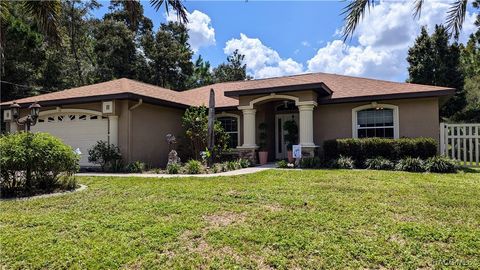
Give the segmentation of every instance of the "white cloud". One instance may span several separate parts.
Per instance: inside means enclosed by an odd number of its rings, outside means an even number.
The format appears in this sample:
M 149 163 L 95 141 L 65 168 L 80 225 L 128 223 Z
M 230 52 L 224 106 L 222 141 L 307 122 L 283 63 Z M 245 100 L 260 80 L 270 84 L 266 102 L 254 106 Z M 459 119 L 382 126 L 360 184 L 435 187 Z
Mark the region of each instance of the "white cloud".
M 234 38 L 226 42 L 226 45 L 223 52 L 228 55 L 233 53 L 236 50 L 245 55 L 245 62 L 247 66 L 248 72 L 256 78 L 261 78 L 296 74 L 302 73 L 304 69 L 302 64 L 297 62 L 290 58 L 286 59 L 281 58 L 278 52 L 266 46 L 257 38 L 250 38 L 241 32 L 240 39 Z
M 187 13 L 188 21 L 187 26 L 189 37 L 189 43 L 193 51 L 196 52 L 202 47 L 206 47 L 211 46 L 216 44 L 215 35 L 215 31 L 211 24 L 211 19 L 208 15 L 197 10 L 195 10 L 191 13 Z M 177 15 L 172 12 L 167 15 L 167 21 L 178 21 Z
M 344 44 L 342 40 L 335 40 L 330 42 L 324 47 L 319 49 L 314 57 L 307 62 L 308 72 L 320 71 L 382 79 L 402 81 L 407 77 L 407 64 L 406 59 L 409 46 L 412 46 L 420 31 L 422 25 L 428 26 L 429 32 L 433 31 L 435 24 L 440 24 L 444 22 L 446 13 L 450 7 L 449 2 L 425 1 L 420 19 L 412 19 L 412 4 L 404 2 L 382 2 L 371 10 L 360 24 L 354 36 L 359 45 Z M 464 29 L 460 37 L 461 42 L 467 40 L 469 34 L 475 30 L 473 23 L 476 15 L 468 12 L 464 25 Z
M 416 38 L 420 32 L 421 26 L 426 25 L 430 33 L 433 32 L 435 24 L 442 24 L 450 7 L 450 1 L 424 1 L 421 17 L 417 19 L 413 18 L 413 4 L 409 1 L 382 1 L 368 12 L 365 17 L 359 25 L 353 37 L 352 43 L 345 44 L 339 37 L 341 31 L 337 29 L 334 35 L 334 40 L 328 42 L 318 49 L 315 55 L 306 62 L 306 69 L 302 64 L 290 58 L 286 59 L 282 58 L 277 51 L 265 45 L 257 38 L 250 38 L 243 34 L 240 35 L 240 39 L 232 39 L 227 42 L 224 51 L 227 55 L 237 49 L 245 56 L 248 72 L 256 78 L 260 78 L 296 74 L 306 72 L 325 72 L 389 80 L 404 81 L 408 76 L 407 70 L 408 64 L 406 60 L 409 47 L 413 45 Z M 476 30 L 474 23 L 476 15 L 468 11 L 459 41 L 464 43 L 468 38 L 469 34 Z M 300 44 L 306 47 L 311 46 L 310 42 L 304 41 Z

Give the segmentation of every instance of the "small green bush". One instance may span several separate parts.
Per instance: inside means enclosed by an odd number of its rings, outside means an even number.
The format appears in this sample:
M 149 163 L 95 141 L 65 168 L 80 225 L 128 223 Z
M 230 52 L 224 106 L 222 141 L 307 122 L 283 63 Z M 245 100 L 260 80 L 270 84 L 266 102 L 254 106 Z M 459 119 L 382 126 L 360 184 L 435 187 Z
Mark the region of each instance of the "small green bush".
M 407 157 L 399 160 L 395 167 L 395 169 L 400 171 L 417 172 L 423 172 L 425 171 L 424 164 L 423 160 L 417 157 L 413 158 L 411 157 Z
M 241 168 L 246 168 L 250 166 L 250 162 L 249 160 L 244 158 L 240 158 L 238 161 L 240 165 Z
M 428 158 L 424 163 L 424 167 L 427 172 L 442 173 L 453 173 L 457 172 L 458 168 L 457 162 L 453 160 L 446 157 L 440 156 L 436 156 L 434 157 Z
M 391 161 L 382 157 L 377 157 L 375 158 L 367 159 L 365 162 L 365 164 L 366 168 L 376 170 L 392 170 L 395 168 L 395 164 Z
M 47 133 L 32 133 L 20 132 L 0 136 L 0 189 L 2 197 L 17 196 L 26 196 L 53 191 L 56 189 L 67 190 L 76 188 L 76 181 L 73 174 L 79 169 L 78 163 L 79 157 L 70 146 L 66 145 L 59 139 Z
M 121 167 L 117 165 L 121 164 L 122 157 L 120 151 L 118 147 L 112 144 L 108 144 L 107 142 L 101 140 L 97 142 L 95 146 L 88 150 L 89 155 L 88 160 L 95 164 L 99 164 L 103 172 L 104 171 L 118 171 L 119 167 Z
M 144 163 L 139 161 L 135 161 L 127 165 L 126 170 L 127 172 L 132 173 L 142 173 L 145 169 L 146 167 Z
M 202 172 L 203 166 L 201 162 L 197 160 L 189 160 L 185 165 L 185 169 L 188 175 L 189 174 L 199 174 Z
M 342 169 L 354 169 L 355 167 L 353 159 L 350 157 L 340 156 L 340 157 L 334 160 L 332 166 L 333 168 Z
M 278 160 L 276 164 L 278 168 L 287 168 L 288 166 L 288 162 L 284 160 L 280 160 L 279 162 Z
M 173 163 L 171 163 L 167 165 L 166 170 L 168 174 L 178 174 L 181 168 L 180 164 L 175 162 Z
M 301 159 L 300 164 L 301 168 L 319 168 L 322 166 L 322 162 L 320 158 L 318 157 L 307 157 Z
M 240 162 L 238 161 L 227 161 L 226 163 L 226 167 L 228 171 L 236 170 L 241 168 Z

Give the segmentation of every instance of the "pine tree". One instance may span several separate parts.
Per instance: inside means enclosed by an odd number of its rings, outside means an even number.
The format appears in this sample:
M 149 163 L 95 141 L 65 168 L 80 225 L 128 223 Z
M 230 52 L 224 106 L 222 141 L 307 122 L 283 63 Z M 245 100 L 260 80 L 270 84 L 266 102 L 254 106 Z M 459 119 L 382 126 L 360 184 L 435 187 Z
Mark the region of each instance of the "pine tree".
M 449 44 L 450 36 L 444 26 L 437 25 L 433 34 L 429 36 L 424 26 L 419 36 L 416 40 L 414 46 L 409 49 L 407 60 L 409 63 L 409 77 L 407 81 L 413 83 L 426 84 L 438 86 L 452 87 L 456 89 L 455 95 L 441 108 L 440 117 L 448 118 L 457 112 L 462 110 L 466 105 L 464 89 L 463 90 L 464 78 L 461 68 L 460 61 L 460 48 L 457 43 Z

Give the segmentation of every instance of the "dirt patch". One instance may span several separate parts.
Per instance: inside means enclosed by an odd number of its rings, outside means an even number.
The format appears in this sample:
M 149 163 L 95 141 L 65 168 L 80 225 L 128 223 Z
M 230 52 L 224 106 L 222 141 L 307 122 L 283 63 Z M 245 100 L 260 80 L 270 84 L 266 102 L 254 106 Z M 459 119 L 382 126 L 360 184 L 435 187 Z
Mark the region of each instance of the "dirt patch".
M 245 215 L 231 212 L 226 212 L 224 213 L 215 214 L 204 216 L 204 220 L 208 223 L 210 227 L 224 227 L 233 224 L 243 223 L 245 219 Z
M 400 213 L 394 213 L 394 215 L 393 216 L 395 220 L 405 222 L 412 222 L 417 221 L 417 218 Z
M 403 246 L 404 245 L 406 244 L 405 238 L 404 240 L 400 235 L 394 234 L 389 237 L 389 241 L 396 243 Z
M 284 210 L 284 209 L 281 205 L 277 204 L 266 204 L 268 205 L 263 205 L 263 209 L 264 208 L 269 211 L 274 212 L 278 212 Z

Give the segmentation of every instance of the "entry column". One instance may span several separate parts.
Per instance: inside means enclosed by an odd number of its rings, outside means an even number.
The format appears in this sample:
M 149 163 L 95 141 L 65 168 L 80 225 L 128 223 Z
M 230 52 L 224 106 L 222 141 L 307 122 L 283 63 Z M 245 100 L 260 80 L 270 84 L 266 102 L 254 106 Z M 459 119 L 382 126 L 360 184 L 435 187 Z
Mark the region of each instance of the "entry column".
M 315 105 L 313 104 L 306 104 L 302 105 L 298 105 L 299 113 L 299 143 L 302 147 L 302 156 L 313 156 L 315 148 L 317 147 L 314 142 L 313 137 L 313 112 Z
M 249 159 L 252 163 L 256 163 L 256 155 L 255 151 L 258 147 L 256 144 L 256 130 L 255 121 L 256 109 L 244 108 L 246 109 L 242 109 L 243 117 L 243 142 L 242 146 L 239 146 L 240 153 L 240 157 Z

